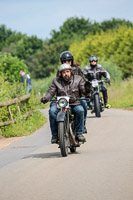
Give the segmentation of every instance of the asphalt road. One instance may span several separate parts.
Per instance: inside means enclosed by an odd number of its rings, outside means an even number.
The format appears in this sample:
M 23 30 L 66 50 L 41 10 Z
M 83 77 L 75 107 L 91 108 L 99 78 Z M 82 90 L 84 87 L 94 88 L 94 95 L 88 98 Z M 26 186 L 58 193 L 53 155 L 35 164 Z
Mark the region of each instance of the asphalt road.
M 96 118 L 88 112 L 87 127 L 89 133 L 85 135 L 87 142 L 79 148 L 77 148 L 77 153 L 68 155 L 68 157 L 61 157 L 60 150 L 56 144 L 52 145 L 50 143 L 51 136 L 50 135 L 49 123 L 46 124 L 41 128 L 30 136 L 24 137 L 5 148 L 0 150 L 0 200 L 78 200 L 133 200 L 133 112 L 131 111 L 111 109 L 103 112 L 101 118 Z

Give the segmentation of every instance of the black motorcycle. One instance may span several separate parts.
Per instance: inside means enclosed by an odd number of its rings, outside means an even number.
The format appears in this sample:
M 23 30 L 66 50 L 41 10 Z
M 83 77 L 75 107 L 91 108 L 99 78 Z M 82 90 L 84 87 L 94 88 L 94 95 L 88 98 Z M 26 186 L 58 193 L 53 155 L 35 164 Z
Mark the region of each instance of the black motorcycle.
M 101 112 L 105 111 L 104 110 L 104 107 L 103 100 L 101 96 L 100 89 L 101 91 L 101 83 L 102 85 L 104 81 L 102 80 L 93 79 L 92 81 L 88 81 L 87 80 L 86 85 L 89 89 L 88 104 L 88 109 L 91 110 L 91 113 L 95 113 L 96 118 L 97 117 L 101 117 Z
M 76 147 L 81 147 L 79 146 L 83 143 L 81 142 L 79 142 L 76 138 L 75 125 L 75 121 L 74 116 L 71 111 L 71 107 L 69 106 L 69 102 L 74 100 L 71 98 L 73 97 L 64 96 L 60 96 L 62 97 L 55 97 L 57 98 L 53 100 L 56 101 L 57 105 L 57 107 L 59 110 L 58 115 L 57 113 L 57 118 L 56 120 L 58 124 L 58 141 L 59 147 L 61 151 L 61 155 L 64 157 L 66 157 L 68 155 L 68 151 L 70 148 L 70 152 L 74 153 L 75 151 L 76 153 Z

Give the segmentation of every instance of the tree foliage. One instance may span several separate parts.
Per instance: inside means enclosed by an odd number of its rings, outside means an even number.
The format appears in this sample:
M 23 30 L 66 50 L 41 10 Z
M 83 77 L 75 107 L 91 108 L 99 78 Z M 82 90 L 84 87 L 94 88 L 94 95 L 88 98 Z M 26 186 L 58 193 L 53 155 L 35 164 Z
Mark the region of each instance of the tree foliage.
M 117 29 L 111 30 L 107 32 L 102 32 L 99 34 L 93 35 L 89 35 L 86 39 L 79 43 L 80 42 L 75 42 L 71 45 L 69 50 L 74 54 L 75 59 L 81 63 L 82 64 L 87 64 L 89 59 L 90 55 L 96 55 L 100 58 L 98 59 L 110 60 L 114 59 L 113 60 L 114 63 L 119 66 L 123 73 L 124 77 L 125 77 L 129 76 L 133 74 L 133 28 L 129 27 L 128 29 L 126 26 L 122 26 Z
M 22 70 L 26 72 L 27 71 L 27 67 L 24 62 L 23 60 L 20 60 L 16 57 L 11 56 L 11 54 L 3 54 L 5 55 L 0 54 L 0 75 L 2 72 L 5 76 L 5 79 L 9 81 L 10 82 L 20 81 L 20 77 L 19 73 L 21 69 Z
M 59 29 L 58 31 L 54 30 L 51 31 L 51 39 L 43 41 L 35 36 L 29 37 L 25 34 L 21 34 L 20 32 L 12 31 L 6 28 L 4 24 L 0 26 L 0 51 L 3 53 L 10 53 L 13 57 L 17 57 L 25 62 L 33 78 L 43 78 L 49 76 L 52 72 L 56 71 L 57 67 L 59 63 L 59 57 L 61 52 L 69 49 L 69 47 L 76 56 L 75 58 L 83 62 L 87 59 L 90 54 L 94 53 L 102 58 L 107 59 L 113 55 L 115 63 L 121 67 L 125 76 L 128 76 L 131 70 L 131 66 L 132 58 L 128 58 L 129 62 L 125 68 L 125 70 L 123 66 L 127 60 L 127 54 L 132 56 L 132 50 L 128 48 L 125 44 L 127 41 L 126 37 L 130 37 L 128 44 L 131 48 L 132 42 L 131 34 L 126 31 L 133 28 L 133 22 L 113 18 L 110 20 L 106 20 L 100 23 L 93 22 L 89 19 L 80 18 L 76 17 L 71 17 L 66 20 Z M 122 33 L 116 34 L 119 30 L 119 26 L 124 27 L 128 27 L 122 30 L 126 32 L 125 37 Z M 122 54 L 119 58 L 113 51 L 117 50 L 116 54 Z M 85 42 L 89 43 L 89 46 L 82 44 Z M 122 40 L 124 42 L 119 42 Z M 115 37 L 115 40 L 112 38 Z

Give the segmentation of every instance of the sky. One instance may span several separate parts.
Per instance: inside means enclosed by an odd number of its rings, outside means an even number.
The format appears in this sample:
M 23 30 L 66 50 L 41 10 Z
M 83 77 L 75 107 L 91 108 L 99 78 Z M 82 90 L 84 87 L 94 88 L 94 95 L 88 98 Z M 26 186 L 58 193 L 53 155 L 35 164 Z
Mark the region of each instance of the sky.
M 63 25 L 66 20 L 71 17 L 83 17 L 87 20 L 88 18 L 92 23 L 95 21 L 100 23 L 105 20 L 111 20 L 112 18 L 129 20 L 129 21 L 133 22 L 133 0 L 0 0 L 0 25 L 3 24 L 5 25 L 7 29 L 11 29 L 13 31 L 20 32 L 29 36 L 35 35 L 39 38 L 45 40 L 51 37 L 50 33 L 53 30 L 59 31 L 59 27 Z

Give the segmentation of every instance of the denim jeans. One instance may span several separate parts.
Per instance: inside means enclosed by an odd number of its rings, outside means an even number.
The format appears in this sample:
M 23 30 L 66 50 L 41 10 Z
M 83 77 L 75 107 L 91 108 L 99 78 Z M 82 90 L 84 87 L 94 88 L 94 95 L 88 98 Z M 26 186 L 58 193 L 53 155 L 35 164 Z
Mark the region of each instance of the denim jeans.
M 82 134 L 84 129 L 84 109 L 82 105 L 76 105 L 71 107 L 73 115 L 74 113 L 75 118 L 75 122 L 76 134 Z M 57 106 L 55 105 L 51 105 L 50 109 L 49 110 L 49 116 L 50 126 L 52 134 L 53 135 L 58 135 L 58 125 L 56 121 L 57 116 L 58 112 Z
M 83 96 L 82 98 L 81 96 L 81 102 L 80 100 L 82 107 L 83 105 L 84 111 L 84 120 L 86 120 L 87 116 L 87 108 L 88 106 L 86 101 Z
M 88 106 L 86 100 L 85 101 L 84 97 L 79 98 L 82 100 L 80 101 L 82 106 L 83 106 L 84 110 L 84 120 L 86 120 L 87 116 L 87 112 L 88 108 L 87 110 Z M 50 106 L 50 108 L 53 104 L 53 101 L 51 101 Z

